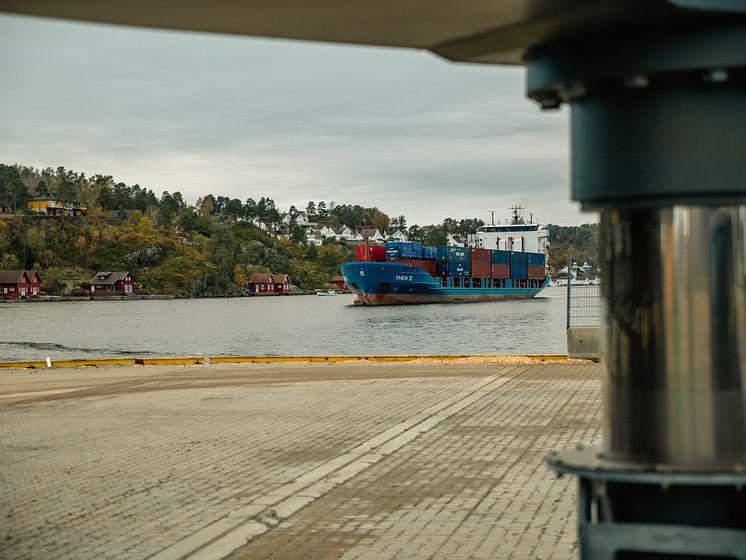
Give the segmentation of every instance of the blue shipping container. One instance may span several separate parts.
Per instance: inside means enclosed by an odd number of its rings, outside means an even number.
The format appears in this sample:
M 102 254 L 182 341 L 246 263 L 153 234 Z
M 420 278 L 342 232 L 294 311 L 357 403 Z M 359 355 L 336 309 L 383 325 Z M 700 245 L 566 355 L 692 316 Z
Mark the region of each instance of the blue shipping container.
M 410 258 L 421 259 L 423 247 L 421 242 L 417 241 L 409 241 L 407 242 L 387 242 L 386 245 L 387 255 L 397 255 L 397 258 Z
M 453 277 L 469 277 L 471 273 L 471 266 L 469 262 L 453 261 L 449 261 L 449 275 Z
M 438 257 L 437 252 L 437 248 L 435 247 L 430 247 L 424 246 L 423 249 L 423 253 L 422 258 L 428 260 L 436 260 Z
M 510 265 L 528 265 L 528 253 L 524 252 L 511 252 L 510 257 Z
M 495 250 L 491 252 L 491 264 L 510 264 L 510 252 L 503 250 Z
M 545 266 L 545 253 L 528 253 L 528 266 Z
M 471 273 L 471 267 L 469 262 L 451 261 L 439 261 L 437 265 L 438 269 L 437 270 L 438 276 L 449 277 L 469 277 Z
M 437 248 L 437 257 L 439 261 L 469 262 L 470 258 L 470 252 L 469 248 L 463 247 L 454 247 L 450 246 L 446 247 L 442 246 Z
M 527 265 L 523 264 L 511 264 L 511 279 L 527 279 L 528 275 L 528 269 Z

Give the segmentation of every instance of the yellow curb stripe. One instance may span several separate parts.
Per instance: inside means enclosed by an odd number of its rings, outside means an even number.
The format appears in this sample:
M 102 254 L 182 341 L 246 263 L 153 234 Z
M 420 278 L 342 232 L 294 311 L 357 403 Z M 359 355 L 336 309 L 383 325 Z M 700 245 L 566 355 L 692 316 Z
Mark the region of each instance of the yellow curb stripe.
M 189 357 L 164 357 L 142 358 L 135 358 L 133 362 L 137 365 L 198 365 L 204 363 L 204 356 L 191 356 Z
M 82 359 L 60 360 L 53 360 L 51 364 L 55 367 L 79 367 L 105 365 L 134 365 L 136 359 L 132 358 L 103 358 L 101 359 Z M 43 367 L 46 367 L 46 362 L 43 362 Z
M 15 368 L 27 368 L 46 367 L 46 361 L 14 361 L 12 362 L 0 362 L 0 367 Z
M 449 361 L 473 358 L 485 358 L 489 359 L 502 358 L 526 358 L 539 361 L 554 361 L 567 360 L 568 356 L 563 354 L 442 354 L 440 355 L 337 355 L 315 356 L 209 356 L 210 363 L 276 363 L 299 362 L 332 362 L 355 361 L 380 362 L 402 362 L 418 360 Z
M 473 358 L 491 359 L 510 358 L 524 358 L 540 361 L 563 361 L 569 358 L 563 354 L 442 354 L 440 355 L 341 355 L 267 356 L 258 355 L 252 356 L 209 356 L 209 363 L 329 363 L 355 361 L 370 362 L 403 362 L 419 360 L 450 361 Z M 205 356 L 187 356 L 183 357 L 111 358 L 52 360 L 52 367 L 75 367 L 121 365 L 200 365 L 205 363 Z M 0 368 L 47 368 L 47 363 L 43 360 L 33 360 L 29 361 L 0 361 Z

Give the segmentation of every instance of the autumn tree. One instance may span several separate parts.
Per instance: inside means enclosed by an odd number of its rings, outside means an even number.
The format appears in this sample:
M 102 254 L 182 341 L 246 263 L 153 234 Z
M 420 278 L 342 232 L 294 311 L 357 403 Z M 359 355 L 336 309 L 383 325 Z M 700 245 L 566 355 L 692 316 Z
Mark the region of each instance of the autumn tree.
M 234 283 L 236 287 L 240 290 L 244 290 L 248 283 L 248 277 L 246 271 L 242 265 L 236 264 L 234 268 Z
M 75 247 L 79 250 L 81 257 L 84 256 L 86 247 L 87 245 L 86 238 L 83 236 L 78 236 L 78 237 L 75 243 Z

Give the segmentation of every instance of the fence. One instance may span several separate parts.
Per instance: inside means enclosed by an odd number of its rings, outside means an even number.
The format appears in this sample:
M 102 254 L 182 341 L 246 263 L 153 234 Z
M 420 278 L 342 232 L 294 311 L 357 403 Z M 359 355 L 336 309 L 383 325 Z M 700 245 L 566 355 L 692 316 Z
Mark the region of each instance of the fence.
M 600 326 L 601 320 L 601 286 L 598 284 L 575 284 L 573 280 L 569 278 L 567 292 L 567 328 L 576 327 L 595 327 Z
M 571 248 L 568 252 L 567 299 L 567 336 L 568 356 L 572 358 L 598 359 L 600 354 L 601 300 L 601 288 L 598 277 L 585 275 L 573 274 L 574 268 Z

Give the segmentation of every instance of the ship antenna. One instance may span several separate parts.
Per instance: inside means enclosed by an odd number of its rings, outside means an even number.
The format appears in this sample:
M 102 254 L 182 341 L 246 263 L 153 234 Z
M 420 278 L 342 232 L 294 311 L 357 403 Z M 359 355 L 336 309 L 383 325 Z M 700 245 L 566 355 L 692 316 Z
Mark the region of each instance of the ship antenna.
M 364 240 L 365 244 L 364 259 L 367 262 L 369 259 L 369 242 L 367 220 L 364 220 Z
M 514 205 L 511 209 L 513 213 L 512 219 L 512 224 L 515 225 L 519 224 L 519 210 L 523 210 L 525 208 L 517 205 Z

